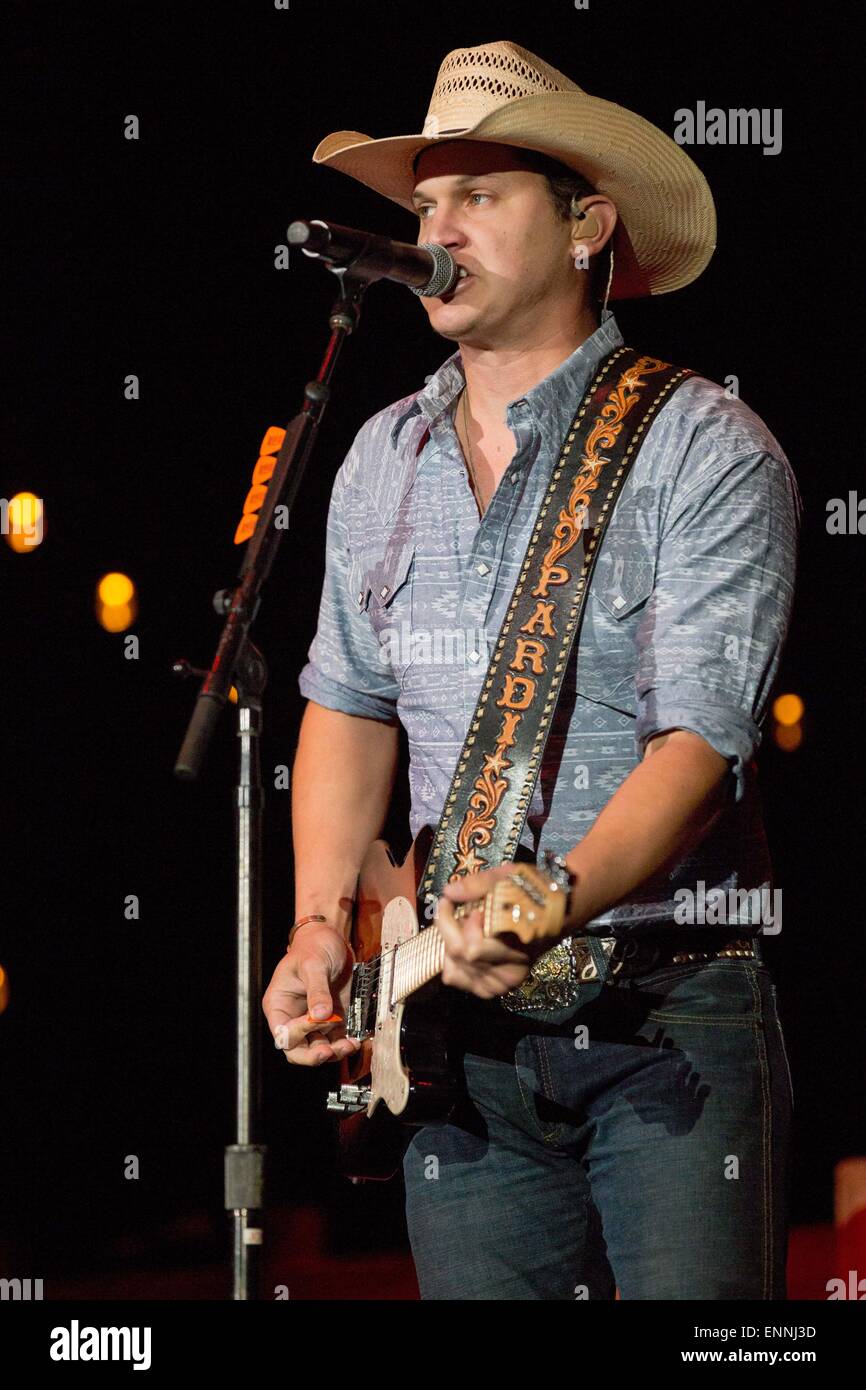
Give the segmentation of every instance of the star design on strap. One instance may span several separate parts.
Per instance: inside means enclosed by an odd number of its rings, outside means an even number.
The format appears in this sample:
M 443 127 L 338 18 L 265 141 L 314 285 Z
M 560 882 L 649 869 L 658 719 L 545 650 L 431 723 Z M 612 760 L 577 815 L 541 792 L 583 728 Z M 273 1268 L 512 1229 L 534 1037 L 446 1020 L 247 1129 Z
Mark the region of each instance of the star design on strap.
M 485 755 L 485 771 L 496 773 L 501 773 L 505 767 L 512 766 L 506 757 L 504 749 L 500 747 L 492 754 L 489 753 Z
M 471 847 L 465 854 L 460 857 L 458 868 L 461 873 L 471 873 L 478 872 L 488 867 L 487 863 L 477 855 L 475 848 Z

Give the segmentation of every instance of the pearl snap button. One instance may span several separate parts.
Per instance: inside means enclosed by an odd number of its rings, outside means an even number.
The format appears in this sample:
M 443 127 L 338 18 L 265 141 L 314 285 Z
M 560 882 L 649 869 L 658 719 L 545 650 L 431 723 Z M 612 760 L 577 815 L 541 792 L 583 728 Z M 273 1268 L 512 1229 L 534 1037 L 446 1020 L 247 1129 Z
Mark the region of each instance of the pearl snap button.
M 489 571 L 491 567 L 484 562 L 480 562 L 476 567 L 478 575 L 486 575 Z
M 389 587 L 384 585 L 380 591 L 380 595 L 382 598 L 386 597 L 389 592 Z
M 615 598 L 613 602 L 613 606 L 618 609 L 622 608 L 625 604 L 625 599 L 620 595 Z
M 476 663 L 479 659 L 479 653 L 472 651 L 467 654 L 468 660 Z

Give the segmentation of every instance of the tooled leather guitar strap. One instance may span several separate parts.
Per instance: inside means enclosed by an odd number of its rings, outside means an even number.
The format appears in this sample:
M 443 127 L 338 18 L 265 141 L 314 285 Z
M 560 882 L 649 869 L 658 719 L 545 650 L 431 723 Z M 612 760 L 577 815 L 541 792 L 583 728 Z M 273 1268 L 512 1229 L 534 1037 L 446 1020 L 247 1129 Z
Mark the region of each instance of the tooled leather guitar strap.
M 419 920 L 428 925 L 434 902 L 448 880 L 513 859 L 525 823 L 572 646 L 577 639 L 596 558 L 616 500 L 655 415 L 676 388 L 693 373 L 622 346 L 606 357 L 579 405 L 543 499 L 420 880 L 418 894 Z M 593 494 L 606 488 L 597 525 L 579 547 Z

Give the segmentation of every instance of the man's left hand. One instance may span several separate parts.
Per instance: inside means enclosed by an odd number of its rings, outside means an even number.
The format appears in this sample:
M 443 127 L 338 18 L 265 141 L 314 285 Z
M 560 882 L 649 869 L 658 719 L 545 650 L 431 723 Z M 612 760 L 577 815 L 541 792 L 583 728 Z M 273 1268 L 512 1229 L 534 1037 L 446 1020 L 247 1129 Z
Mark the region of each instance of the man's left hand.
M 484 999 L 497 997 L 522 984 L 535 960 L 556 944 L 556 939 L 548 937 L 527 944 L 519 943 L 519 949 L 506 945 L 502 937 L 484 937 L 483 932 L 483 913 L 478 908 L 458 921 L 454 915 L 454 905 L 483 897 L 491 891 L 496 882 L 507 877 L 522 866 L 509 862 L 494 868 L 464 876 L 445 885 L 439 899 L 433 925 L 439 929 L 445 948 L 442 978 L 443 984 L 463 989 Z

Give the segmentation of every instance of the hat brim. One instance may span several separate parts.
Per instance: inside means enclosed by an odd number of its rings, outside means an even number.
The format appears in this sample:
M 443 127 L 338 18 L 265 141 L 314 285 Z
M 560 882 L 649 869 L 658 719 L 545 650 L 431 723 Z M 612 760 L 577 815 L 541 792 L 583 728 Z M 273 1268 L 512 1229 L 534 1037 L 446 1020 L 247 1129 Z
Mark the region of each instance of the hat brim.
M 609 298 L 619 299 L 661 294 L 687 286 L 704 270 L 716 246 L 716 209 L 708 183 L 695 163 L 675 141 L 640 116 L 616 104 L 576 91 L 531 95 L 507 103 L 467 129 L 434 136 L 428 133 L 375 139 L 356 131 L 336 131 L 318 143 L 312 160 L 341 171 L 413 213 L 411 197 L 416 181 L 412 163 L 420 150 L 446 141 L 475 140 L 512 145 L 538 151 L 580 172 L 615 204 L 620 217 L 614 235 L 614 273 Z

